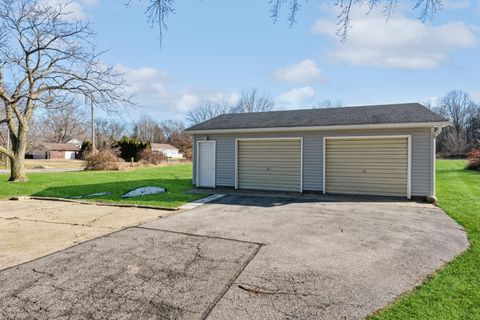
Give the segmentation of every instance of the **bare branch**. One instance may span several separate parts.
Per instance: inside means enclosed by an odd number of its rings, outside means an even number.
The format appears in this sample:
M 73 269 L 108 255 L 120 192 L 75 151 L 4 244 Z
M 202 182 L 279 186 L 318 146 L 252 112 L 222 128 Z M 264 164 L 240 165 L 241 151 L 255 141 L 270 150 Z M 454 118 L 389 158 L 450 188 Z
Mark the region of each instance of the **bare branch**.
M 13 152 L 10 150 L 9 150 L 2 146 L 0 146 L 0 153 L 2 153 L 8 157 L 13 158 L 14 156 Z
M 398 0 L 336 0 L 335 4 L 339 9 L 339 13 L 337 16 L 337 34 L 343 42 L 346 40 L 351 20 L 351 12 L 354 7 L 364 7 L 368 8 L 367 15 L 377 7 L 382 7 L 381 11 L 387 20 L 393 15 L 398 6 Z M 418 18 L 423 21 L 432 18 L 437 11 L 441 9 L 444 0 L 416 0 L 413 9 L 419 11 L 419 15 Z
M 122 74 L 101 60 L 104 51 L 98 50 L 92 42 L 94 34 L 86 23 L 72 19 L 65 3 L 53 3 L 40 0 L 3 0 L 0 4 L 0 92 L 0 100 L 4 105 L 6 121 L 11 132 L 10 138 L 15 157 L 21 158 L 25 152 L 30 121 L 34 121 L 35 110 L 42 108 L 49 108 L 54 105 L 61 109 L 66 107 L 65 101 L 70 101 L 76 105 L 84 103 L 93 104 L 107 111 L 131 105 L 130 97 L 122 95 L 126 85 Z
M 350 26 L 351 16 L 351 12 L 354 7 L 359 7 L 366 6 L 371 11 L 377 7 L 383 7 L 382 12 L 387 19 L 393 14 L 398 6 L 398 0 L 336 0 L 335 4 L 339 9 L 337 20 L 338 27 L 337 34 L 343 40 L 345 40 Z M 164 32 L 167 28 L 166 20 L 170 14 L 175 13 L 174 5 L 176 0 L 149 0 L 146 11 L 146 15 L 150 23 L 158 25 L 159 31 L 160 41 L 162 41 Z M 296 22 L 297 16 L 303 5 L 308 0 L 269 0 L 271 16 L 275 24 L 279 19 L 279 17 L 284 7 L 287 7 L 287 19 L 291 27 Z M 442 6 L 444 0 L 415 0 L 413 10 L 419 11 L 419 19 L 424 21 L 432 17 Z M 129 0 L 126 5 L 130 4 Z

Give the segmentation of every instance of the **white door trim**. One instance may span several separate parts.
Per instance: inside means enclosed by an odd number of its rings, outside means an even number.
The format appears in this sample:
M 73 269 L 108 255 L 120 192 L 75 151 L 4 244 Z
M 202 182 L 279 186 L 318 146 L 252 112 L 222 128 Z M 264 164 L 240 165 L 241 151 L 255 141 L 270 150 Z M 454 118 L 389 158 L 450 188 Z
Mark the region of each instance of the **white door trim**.
M 300 142 L 301 147 L 300 164 L 300 188 L 299 192 L 302 193 L 303 191 L 303 137 L 273 137 L 269 138 L 236 138 L 235 141 L 235 189 L 238 189 L 238 142 L 241 141 L 262 141 L 283 140 L 299 140 Z
M 412 177 L 411 179 L 412 172 L 411 168 L 412 164 L 412 135 L 359 135 L 357 136 L 323 136 L 323 164 L 322 162 L 323 169 L 323 184 L 322 182 L 323 194 L 327 193 L 326 192 L 326 144 L 327 140 L 357 139 L 379 139 L 402 138 L 407 138 L 407 154 L 408 158 L 407 163 L 407 199 L 411 199 L 411 185 Z
M 213 188 L 216 188 L 216 141 L 212 140 L 208 140 L 204 141 L 197 141 L 196 150 L 196 173 L 195 177 L 196 177 L 195 185 L 200 188 L 199 179 L 199 173 L 200 167 L 199 169 L 200 151 L 200 143 L 213 143 L 214 147 L 214 162 L 215 160 L 214 167 L 214 183 Z

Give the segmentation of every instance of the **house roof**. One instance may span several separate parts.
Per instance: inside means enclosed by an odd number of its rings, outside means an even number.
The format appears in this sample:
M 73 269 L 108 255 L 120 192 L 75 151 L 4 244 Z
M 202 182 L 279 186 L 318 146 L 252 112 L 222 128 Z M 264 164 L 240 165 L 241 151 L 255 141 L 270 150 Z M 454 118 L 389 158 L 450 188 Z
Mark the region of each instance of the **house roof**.
M 433 123 L 446 122 L 448 120 L 433 112 L 424 106 L 418 103 L 406 103 L 404 104 L 378 105 L 347 107 L 279 111 L 229 114 L 223 114 L 199 124 L 193 126 L 185 130 L 187 132 L 196 132 L 216 130 L 241 129 L 270 128 L 318 127 L 360 125 L 389 124 L 422 123 Z
M 169 144 L 153 143 L 151 145 L 152 150 L 157 149 L 167 149 L 178 150 L 178 148 L 176 148 L 173 146 Z
M 80 151 L 80 148 L 73 144 L 67 143 L 43 143 L 42 146 L 44 150 L 49 151 Z

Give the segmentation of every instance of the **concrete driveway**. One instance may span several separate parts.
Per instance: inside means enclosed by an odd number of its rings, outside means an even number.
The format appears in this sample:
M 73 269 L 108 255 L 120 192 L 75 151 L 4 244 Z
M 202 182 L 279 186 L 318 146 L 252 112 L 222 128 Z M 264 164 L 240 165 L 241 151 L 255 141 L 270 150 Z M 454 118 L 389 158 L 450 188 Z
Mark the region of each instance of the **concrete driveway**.
M 400 294 L 412 288 L 445 263 L 468 247 L 465 231 L 441 210 L 431 205 L 408 202 L 319 202 L 281 198 L 227 196 L 212 203 L 95 239 L 23 265 L 0 272 L 0 317 L 8 319 L 48 318 L 145 319 L 352 319 L 363 318 L 392 301 Z
M 84 241 L 104 235 L 123 228 L 156 219 L 172 212 L 166 211 L 151 210 L 132 208 L 123 208 L 51 201 L 27 200 L 20 201 L 0 201 L 0 270 L 21 263 L 46 255 Z

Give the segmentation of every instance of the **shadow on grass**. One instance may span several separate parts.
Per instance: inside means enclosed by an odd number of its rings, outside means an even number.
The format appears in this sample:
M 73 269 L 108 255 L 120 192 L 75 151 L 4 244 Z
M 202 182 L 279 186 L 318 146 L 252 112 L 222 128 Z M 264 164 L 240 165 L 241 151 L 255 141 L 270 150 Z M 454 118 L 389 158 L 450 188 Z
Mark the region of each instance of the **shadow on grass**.
M 135 180 L 108 182 L 91 184 L 70 185 L 62 186 L 52 186 L 33 194 L 33 196 L 55 197 L 62 198 L 69 198 L 88 195 L 96 193 L 109 192 L 112 194 L 82 198 L 76 200 L 94 201 L 111 203 L 130 204 L 138 204 L 168 207 L 177 207 L 188 202 L 204 197 L 206 194 L 189 194 L 184 192 L 192 187 L 191 179 L 144 179 L 140 180 Z M 161 194 L 140 196 L 128 198 L 121 198 L 122 195 L 132 190 L 143 187 L 150 187 L 148 186 L 165 188 L 166 192 Z

